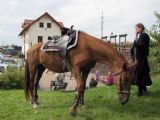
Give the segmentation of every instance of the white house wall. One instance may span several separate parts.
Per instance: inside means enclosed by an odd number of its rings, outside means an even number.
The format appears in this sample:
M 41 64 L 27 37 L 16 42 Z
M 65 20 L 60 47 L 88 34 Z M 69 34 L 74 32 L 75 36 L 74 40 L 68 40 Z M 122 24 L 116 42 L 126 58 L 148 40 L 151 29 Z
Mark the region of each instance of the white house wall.
M 43 42 L 47 41 L 49 36 L 53 37 L 53 36 L 57 35 L 61 36 L 61 32 L 60 27 L 49 18 L 48 17 L 44 17 L 42 18 L 34 23 L 35 24 L 32 24 L 30 28 L 24 33 L 26 35 L 23 35 L 23 37 L 25 40 L 25 54 L 27 50 L 33 45 L 37 43 L 38 43 L 38 36 L 43 36 Z M 42 22 L 44 23 L 44 27 L 42 28 L 39 27 L 39 23 Z M 47 28 L 47 23 L 51 23 L 51 28 Z M 24 50 L 24 46 L 23 44 L 23 48 Z M 24 53 L 24 51 L 21 52 Z
M 32 25 L 28 31 L 29 35 L 30 35 L 29 40 L 31 43 L 32 41 L 32 45 L 38 43 L 38 36 L 43 36 L 43 42 L 47 40 L 48 40 L 48 36 L 61 35 L 61 31 L 60 28 L 56 23 L 52 22 L 52 20 L 48 18 L 41 18 L 41 19 Z M 42 28 L 39 27 L 39 23 L 42 22 L 44 23 L 44 27 Z M 47 23 L 51 23 L 51 28 L 47 28 Z
M 24 53 L 25 52 L 25 56 L 27 51 L 31 46 L 32 44 L 31 45 L 32 42 L 30 40 L 30 35 L 28 31 L 26 31 L 24 35 L 23 33 L 23 37 L 22 35 L 23 39 L 22 50 L 23 55 Z M 24 51 L 24 50 L 25 50 L 25 51 Z

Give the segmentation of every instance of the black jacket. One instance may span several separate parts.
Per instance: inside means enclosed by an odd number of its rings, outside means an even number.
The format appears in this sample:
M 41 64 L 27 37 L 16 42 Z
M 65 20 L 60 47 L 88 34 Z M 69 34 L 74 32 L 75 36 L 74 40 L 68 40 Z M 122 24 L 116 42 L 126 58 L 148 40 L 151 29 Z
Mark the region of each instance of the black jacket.
M 136 44 L 136 59 L 145 58 L 149 55 L 149 47 L 150 39 L 148 34 L 144 33 L 142 33 L 139 37 L 139 38 Z
M 132 58 L 134 57 L 135 51 L 136 53 L 135 58 L 136 56 L 135 60 L 136 59 L 146 58 L 149 54 L 149 47 L 150 39 L 148 34 L 147 33 L 144 33 L 140 34 L 140 35 L 137 41 L 134 41 L 134 42 L 131 48 L 131 52 L 130 50 Z
M 134 77 L 132 83 L 136 85 L 143 86 L 147 86 L 152 84 L 152 83 L 149 72 L 150 72 L 150 68 L 148 62 L 147 56 L 149 55 L 149 47 L 150 39 L 148 34 L 144 33 L 142 33 L 137 40 L 135 40 L 131 49 L 131 53 L 132 57 L 133 58 L 137 60 L 137 63 L 134 70 Z

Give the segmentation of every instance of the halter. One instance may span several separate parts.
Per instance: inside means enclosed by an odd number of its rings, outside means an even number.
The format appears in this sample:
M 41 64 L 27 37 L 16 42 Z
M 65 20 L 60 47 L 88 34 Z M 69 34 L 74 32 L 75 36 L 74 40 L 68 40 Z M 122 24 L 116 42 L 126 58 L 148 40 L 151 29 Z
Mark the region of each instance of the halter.
M 121 71 L 113 75 L 114 76 L 116 76 L 122 73 L 123 72 L 125 71 L 123 70 L 121 70 Z
M 126 71 L 122 70 L 119 72 L 114 74 L 113 76 L 121 75 L 120 76 L 120 91 L 116 94 L 121 94 L 125 93 L 126 94 L 130 94 L 130 92 L 126 91 L 121 91 L 121 79 L 122 81 L 121 77 L 122 79 L 122 74 L 120 74 Z

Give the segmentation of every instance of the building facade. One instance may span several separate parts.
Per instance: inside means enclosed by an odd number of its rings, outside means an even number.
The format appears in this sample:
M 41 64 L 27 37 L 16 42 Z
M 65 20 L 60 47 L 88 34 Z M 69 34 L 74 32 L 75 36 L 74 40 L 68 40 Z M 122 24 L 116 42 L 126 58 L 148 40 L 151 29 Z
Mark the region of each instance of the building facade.
M 50 39 L 54 36 L 56 35 L 61 36 L 61 28 L 65 26 L 63 24 L 62 22 L 58 22 L 50 15 L 47 12 L 45 13 L 41 16 L 35 20 L 24 20 L 24 23 L 22 23 L 22 28 L 23 28 L 19 35 L 19 37 L 20 35 L 23 41 L 22 48 L 22 54 L 26 55 L 27 50 L 33 45 L 40 42 L 44 42 Z

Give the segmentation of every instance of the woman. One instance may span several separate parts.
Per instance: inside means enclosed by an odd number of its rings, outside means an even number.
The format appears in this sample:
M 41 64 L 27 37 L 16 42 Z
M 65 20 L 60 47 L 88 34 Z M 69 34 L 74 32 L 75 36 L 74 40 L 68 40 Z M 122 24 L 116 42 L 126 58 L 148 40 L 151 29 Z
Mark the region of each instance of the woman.
M 136 37 L 136 38 L 131 49 L 131 54 L 132 58 L 135 63 L 134 74 L 133 80 L 133 84 L 138 86 L 138 91 L 137 95 L 140 96 L 147 94 L 147 90 L 146 86 L 150 86 L 152 83 L 149 72 L 150 72 L 150 70 L 147 57 L 148 57 L 149 53 L 149 47 L 150 39 L 148 34 L 144 32 L 145 28 L 143 24 L 141 23 L 139 23 L 135 25 Z
M 108 86 L 114 85 L 113 84 L 114 80 L 113 76 L 111 72 L 108 72 L 108 76 L 107 74 L 106 79 L 102 80 L 102 83 Z
M 68 84 L 69 83 L 65 82 L 65 74 L 63 73 L 56 73 L 55 76 L 55 85 L 60 86 L 64 86 L 64 88 L 66 88 Z
M 90 87 L 96 87 L 98 82 L 94 79 L 94 75 L 93 77 L 92 75 L 90 83 Z
M 98 82 L 100 78 L 100 74 L 99 70 L 96 70 L 95 75 L 95 80 Z

